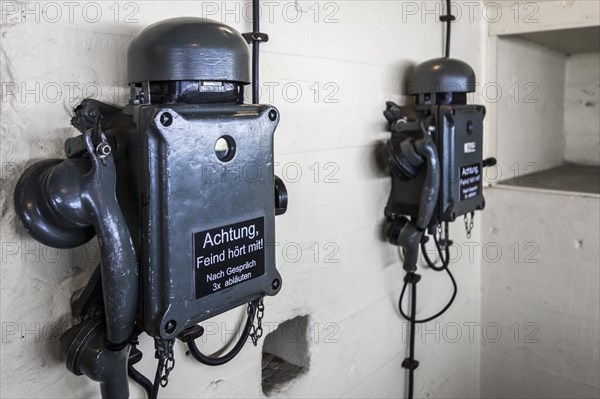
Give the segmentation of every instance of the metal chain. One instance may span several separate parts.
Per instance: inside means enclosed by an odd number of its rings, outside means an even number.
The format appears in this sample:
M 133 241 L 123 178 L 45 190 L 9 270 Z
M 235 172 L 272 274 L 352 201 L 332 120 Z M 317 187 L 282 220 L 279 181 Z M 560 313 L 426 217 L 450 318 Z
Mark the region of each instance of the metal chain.
M 439 242 L 442 249 L 444 249 L 446 244 L 445 241 L 443 234 L 443 230 L 442 225 L 440 222 L 437 226 L 437 230 L 438 242 Z
M 474 225 L 474 212 L 469 213 L 471 214 L 469 219 L 469 214 L 465 214 L 464 218 L 464 222 L 466 231 L 467 239 L 471 239 L 471 235 Z
M 259 340 L 263 334 L 262 320 L 264 316 L 264 308 L 263 297 L 249 304 L 248 309 L 248 314 L 253 320 L 256 316 L 257 325 L 252 324 L 249 336 L 253 342 L 254 346 L 257 346 Z
M 172 371 L 175 365 L 173 346 L 175 340 L 155 339 L 155 350 L 156 348 L 155 357 L 159 360 L 157 376 L 160 376 L 160 384 L 163 388 L 167 386 L 170 372 Z

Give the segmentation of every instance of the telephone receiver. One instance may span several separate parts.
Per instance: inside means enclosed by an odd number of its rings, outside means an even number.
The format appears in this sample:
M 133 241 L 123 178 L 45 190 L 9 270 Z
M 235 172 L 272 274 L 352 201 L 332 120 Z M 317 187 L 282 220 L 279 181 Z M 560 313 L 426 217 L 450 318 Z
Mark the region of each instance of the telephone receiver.
M 431 129 L 434 129 L 432 118 L 419 122 L 409 122 L 405 119 L 400 119 L 392 124 L 392 131 L 402 134 L 403 138 L 391 138 L 384 147 L 384 158 L 392 174 L 399 179 L 406 182 L 416 179 L 422 168 L 426 168 L 424 183 L 421 191 L 417 216 L 410 219 L 404 216 L 392 219 L 387 230 L 387 239 L 391 244 L 402 247 L 404 251 L 404 259 L 403 268 L 408 272 L 416 271 L 419 249 L 423 234 L 429 225 L 437 205 L 440 183 L 440 168 L 437 148 L 430 134 Z M 396 104 L 388 103 L 388 109 Z

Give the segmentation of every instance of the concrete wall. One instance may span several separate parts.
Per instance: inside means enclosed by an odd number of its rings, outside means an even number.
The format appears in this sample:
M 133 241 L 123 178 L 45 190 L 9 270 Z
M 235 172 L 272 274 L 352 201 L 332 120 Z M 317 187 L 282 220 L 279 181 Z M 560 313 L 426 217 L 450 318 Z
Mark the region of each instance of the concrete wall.
M 600 53 L 587 53 L 569 56 L 566 63 L 565 112 L 565 161 L 581 164 L 600 165 Z
M 486 190 L 487 208 L 483 216 L 482 246 L 487 248 L 483 255 L 482 274 L 482 324 L 487 332 L 482 341 L 481 364 L 481 396 L 489 398 L 597 398 L 600 393 L 600 288 L 598 232 L 597 222 L 600 217 L 600 203 L 597 196 L 574 196 L 566 194 L 552 194 L 503 186 Z
M 501 93 L 497 102 L 497 156 L 502 173 L 502 179 L 509 178 L 557 166 L 564 162 L 564 142 L 563 125 L 565 82 L 566 55 L 549 50 L 540 45 L 516 37 L 500 37 L 497 43 L 497 80 Z M 490 94 L 491 98 L 496 98 L 496 94 Z
M 481 343 L 481 397 L 489 398 L 597 398 L 600 394 L 600 290 L 598 221 L 600 217 L 599 196 L 552 193 L 537 189 L 497 185 L 486 190 L 486 209 L 482 217 L 481 327 L 483 332 Z M 566 47 L 581 48 L 576 35 L 567 37 L 559 29 L 598 25 L 598 1 L 560 1 L 517 2 L 535 12 L 533 20 L 507 18 L 489 26 L 492 36 L 490 72 L 497 80 L 505 95 L 496 104 L 492 129 L 495 129 L 497 155 L 502 174 L 500 181 L 571 162 L 598 165 L 599 148 L 598 89 L 599 73 L 598 54 L 566 55 Z M 507 16 L 518 7 L 516 2 L 500 2 Z M 512 36 L 527 32 L 543 45 Z M 565 44 L 559 53 L 548 48 L 561 48 L 556 43 Z M 549 36 L 539 32 L 554 30 Z
M 270 102 L 281 110 L 281 123 L 276 135 L 277 173 L 287 181 L 290 198 L 289 213 L 277 219 L 279 249 L 278 262 L 285 283 L 279 296 L 266 299 L 266 332 L 297 316 L 309 316 L 309 371 L 283 388 L 279 397 L 403 397 L 406 383 L 401 363 L 406 354 L 405 325 L 395 309 L 403 277 L 396 250 L 381 240 L 382 214 L 389 190 L 389 178 L 378 170 L 374 156 L 377 144 L 388 138 L 382 112 L 386 100 L 401 101 L 401 78 L 410 65 L 442 54 L 442 29 L 433 3 L 374 1 L 295 3 L 291 1 L 272 3 L 261 23 L 271 39 L 262 49 L 263 102 Z M 69 297 L 84 284 L 98 258 L 95 245 L 72 251 L 55 251 L 35 243 L 15 221 L 11 193 L 22 170 L 35 161 L 62 156 L 62 141 L 76 133 L 68 124 L 73 106 L 87 96 L 122 105 L 129 91 L 124 89 L 127 46 L 135 35 L 150 23 L 173 16 L 202 15 L 227 23 L 242 31 L 250 30 L 248 2 L 170 2 L 76 3 L 71 9 L 59 2 L 56 10 L 41 2 L 3 2 L 1 36 L 1 70 L 3 86 L 1 109 L 2 215 L 1 311 L 2 331 L 0 397 L 97 397 L 97 384 L 69 373 L 57 356 L 57 338 L 70 324 Z M 432 397 L 479 397 L 479 332 L 470 335 L 471 325 L 480 321 L 479 256 L 467 256 L 463 227 L 459 223 L 452 230 L 461 253 L 454 266 L 460 290 L 454 306 L 445 317 L 430 325 L 418 341 L 417 355 L 422 364 L 417 372 L 416 395 Z M 261 397 L 261 347 L 247 346 L 231 364 L 210 369 L 186 358 L 184 345 L 176 344 L 177 365 L 160 397 Z M 480 12 L 454 26 L 453 39 L 470 45 L 455 45 L 453 55 L 471 64 L 482 80 L 485 33 Z M 451 295 L 448 277 L 424 271 L 419 306 L 422 315 L 434 313 Z M 210 353 L 229 340 L 244 310 L 237 310 L 204 324 L 209 332 L 203 348 Z M 153 345 L 147 337 L 141 341 L 146 356 L 140 368 L 146 375 L 154 375 Z M 142 392 L 132 384 L 133 396 L 142 397 Z M 293 250 L 298 246 L 303 250 L 299 257 Z M 480 239 L 476 228 L 472 241 Z

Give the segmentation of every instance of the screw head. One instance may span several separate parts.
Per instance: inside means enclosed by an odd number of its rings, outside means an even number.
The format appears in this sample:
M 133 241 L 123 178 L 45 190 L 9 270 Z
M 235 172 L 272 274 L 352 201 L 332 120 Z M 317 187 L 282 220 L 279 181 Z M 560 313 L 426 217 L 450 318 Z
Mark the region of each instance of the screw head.
M 273 290 L 278 290 L 280 286 L 280 281 L 279 279 L 275 279 L 274 281 L 273 279 L 272 286 Z
M 105 142 L 102 142 L 97 146 L 96 151 L 97 155 L 101 158 L 103 158 L 107 156 L 111 153 L 111 148 L 109 144 Z
M 275 121 L 277 118 L 278 114 L 276 110 L 273 109 L 269 111 L 268 116 L 271 121 Z
M 173 116 L 168 112 L 164 112 L 160 117 L 160 122 L 163 126 L 167 127 L 171 125 L 173 121 Z
M 169 320 L 165 325 L 165 331 L 167 334 L 171 334 L 174 332 L 175 332 L 177 324 L 174 320 Z

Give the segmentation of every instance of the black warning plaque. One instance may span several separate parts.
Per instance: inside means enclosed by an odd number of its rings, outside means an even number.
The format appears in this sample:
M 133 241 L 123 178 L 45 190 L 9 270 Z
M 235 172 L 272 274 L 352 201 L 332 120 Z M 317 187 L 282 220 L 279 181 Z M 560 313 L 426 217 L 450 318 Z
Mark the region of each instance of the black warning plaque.
M 460 181 L 459 185 L 460 195 L 460 200 L 463 201 L 475 197 L 481 193 L 481 168 L 480 164 L 472 164 L 474 165 L 462 166 L 460 170 Z
M 198 299 L 260 276 L 265 274 L 264 223 L 264 217 L 254 219 L 192 234 L 193 235 L 195 282 L 195 298 Z

